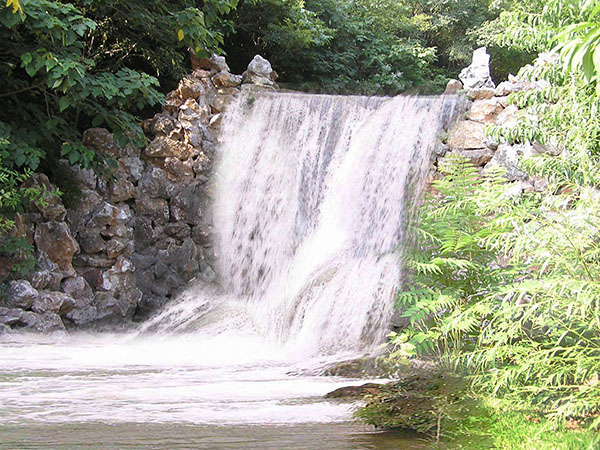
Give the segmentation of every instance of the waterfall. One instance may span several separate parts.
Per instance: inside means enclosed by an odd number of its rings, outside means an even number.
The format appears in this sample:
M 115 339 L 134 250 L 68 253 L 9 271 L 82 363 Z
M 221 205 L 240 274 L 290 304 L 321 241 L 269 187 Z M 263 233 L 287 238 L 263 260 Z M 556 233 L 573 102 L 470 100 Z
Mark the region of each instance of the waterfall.
M 397 97 L 393 98 L 319 95 L 249 91 L 242 94 L 228 109 L 223 119 L 218 164 L 213 179 L 214 202 L 211 215 L 215 232 L 213 244 L 217 260 L 218 286 L 195 285 L 142 328 L 163 331 L 193 331 L 209 335 L 247 332 L 265 339 L 268 343 L 311 354 L 330 354 L 348 351 L 369 351 L 384 340 L 393 311 L 393 296 L 402 278 L 400 258 L 408 221 L 425 183 L 432 154 L 442 128 L 456 115 L 460 101 L 455 97 Z

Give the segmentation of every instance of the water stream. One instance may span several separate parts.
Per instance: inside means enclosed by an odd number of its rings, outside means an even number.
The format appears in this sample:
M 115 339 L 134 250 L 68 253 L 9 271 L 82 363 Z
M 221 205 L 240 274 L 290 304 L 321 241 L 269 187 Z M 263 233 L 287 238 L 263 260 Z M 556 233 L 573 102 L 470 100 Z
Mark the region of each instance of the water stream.
M 248 448 L 359 449 L 426 448 L 426 444 L 413 436 L 377 432 L 351 422 L 354 404 L 323 400 L 323 395 L 339 387 L 369 381 L 317 375 L 325 364 L 374 352 L 385 339 L 393 309 L 393 294 L 402 277 L 399 259 L 411 208 L 423 187 L 431 152 L 442 127 L 457 113 L 458 100 L 452 97 L 412 97 L 378 98 L 270 93 L 245 93 L 229 108 L 224 120 L 220 156 L 213 182 L 214 202 L 210 218 L 216 231 L 213 239 L 218 265 L 218 284 L 194 283 L 176 300 L 133 333 L 122 335 L 73 334 L 66 336 L 13 335 L 0 342 L 0 449 L 29 448 L 244 449 Z

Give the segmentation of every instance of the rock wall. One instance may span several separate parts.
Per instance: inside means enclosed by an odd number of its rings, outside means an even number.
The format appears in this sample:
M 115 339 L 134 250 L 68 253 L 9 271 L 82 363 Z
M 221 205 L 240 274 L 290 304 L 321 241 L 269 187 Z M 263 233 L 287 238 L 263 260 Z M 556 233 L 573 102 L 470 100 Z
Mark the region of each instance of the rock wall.
M 147 148 L 121 147 L 108 130 L 94 127 L 83 134 L 83 143 L 118 162 L 114 178 L 107 180 L 96 175 L 93 171 L 69 165 L 67 161 L 60 161 L 61 171 L 76 184 L 81 193 L 74 207 L 67 209 L 57 196 L 48 195 L 46 204 L 17 215 L 14 236 L 25 237 L 36 249 L 37 267 L 23 279 L 11 281 L 0 302 L 0 333 L 15 328 L 24 328 L 44 332 L 65 330 L 74 327 L 129 327 L 133 321 L 142 319 L 171 298 L 192 279 L 198 278 L 210 283 L 217 278 L 212 266 L 213 257 L 210 245 L 211 221 L 209 216 L 210 178 L 222 113 L 239 92 L 243 82 L 270 88 L 275 87 L 276 74 L 266 60 L 257 55 L 243 76 L 231 74 L 224 58 L 214 55 L 205 59 L 193 59 L 194 72 L 183 79 L 176 90 L 168 94 L 162 112 L 143 122 L 143 130 L 151 140 Z M 27 182 L 50 192 L 55 189 L 45 175 L 39 174 Z
M 440 176 L 437 169 L 443 158 L 451 154 L 457 154 L 466 158 L 483 172 L 492 166 L 497 165 L 504 167 L 508 179 L 515 185 L 511 188 L 514 193 L 533 190 L 542 191 L 546 185 L 545 180 L 530 176 L 520 169 L 520 160 L 533 154 L 546 152 L 556 155 L 558 150 L 535 143 L 516 144 L 498 143 L 486 136 L 486 127 L 493 125 L 509 128 L 517 126 L 519 120 L 525 116 L 533 124 L 538 119 L 522 111 L 515 105 L 508 102 L 508 95 L 515 92 L 530 90 L 535 88 L 546 87 L 542 82 L 533 83 L 522 81 L 511 75 L 496 87 L 489 75 L 489 57 L 483 47 L 475 51 L 472 66 L 462 71 L 461 76 L 465 89 L 460 81 L 451 79 L 446 90 L 446 94 L 464 93 L 471 102 L 463 119 L 455 123 L 450 129 L 433 157 L 433 177 Z

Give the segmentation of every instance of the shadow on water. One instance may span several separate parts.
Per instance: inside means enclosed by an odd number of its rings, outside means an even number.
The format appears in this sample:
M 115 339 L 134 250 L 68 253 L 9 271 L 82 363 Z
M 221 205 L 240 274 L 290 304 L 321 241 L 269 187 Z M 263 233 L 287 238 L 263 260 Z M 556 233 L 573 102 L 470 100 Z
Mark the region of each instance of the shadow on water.
M 306 424 L 290 426 L 193 426 L 174 424 L 128 424 L 108 425 L 96 423 L 92 424 L 69 424 L 49 426 L 34 425 L 20 426 L 0 426 L 0 450 L 27 450 L 32 449 L 59 450 L 75 450 L 88 449 L 107 450 L 128 449 L 151 450 L 189 449 L 204 450 L 284 449 L 377 450 L 414 450 L 431 448 L 428 442 L 414 435 L 390 432 L 374 432 L 371 428 L 348 424 Z

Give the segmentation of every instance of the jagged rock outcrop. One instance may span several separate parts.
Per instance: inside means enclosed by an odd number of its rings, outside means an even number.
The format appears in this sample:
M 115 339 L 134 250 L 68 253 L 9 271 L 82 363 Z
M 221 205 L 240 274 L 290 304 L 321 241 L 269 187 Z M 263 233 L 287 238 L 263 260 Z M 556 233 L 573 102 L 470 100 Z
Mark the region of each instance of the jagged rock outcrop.
M 494 88 L 495 84 L 491 78 L 489 65 L 490 57 L 485 47 L 481 47 L 474 51 L 471 65 L 463 69 L 459 74 L 459 78 L 463 84 L 465 89 L 469 90 L 471 89 Z
M 142 127 L 150 141 L 146 148 L 137 148 L 131 145 L 121 146 L 108 129 L 91 128 L 83 134 L 83 142 L 97 152 L 115 160 L 117 164 L 113 178 L 103 179 L 92 171 L 69 165 L 68 161 L 60 161 L 62 171 L 76 186 L 80 193 L 75 205 L 67 210 L 58 196 L 50 194 L 55 188 L 45 175 L 39 174 L 26 182 L 47 192 L 45 204 L 17 217 L 15 234 L 25 238 L 35 247 L 37 266 L 23 279 L 10 282 L 5 296 L 0 299 L 0 334 L 18 328 L 48 332 L 83 326 L 99 326 L 120 327 L 144 317 L 171 298 L 195 277 L 210 283 L 215 280 L 210 243 L 210 221 L 207 212 L 210 196 L 209 181 L 214 159 L 221 115 L 239 92 L 242 82 L 273 88 L 276 75 L 269 62 L 258 56 L 251 62 L 245 76 L 231 74 L 224 57 L 213 55 L 209 58 L 192 59 L 194 72 L 182 79 L 177 89 L 168 94 L 162 112 L 143 122 Z

